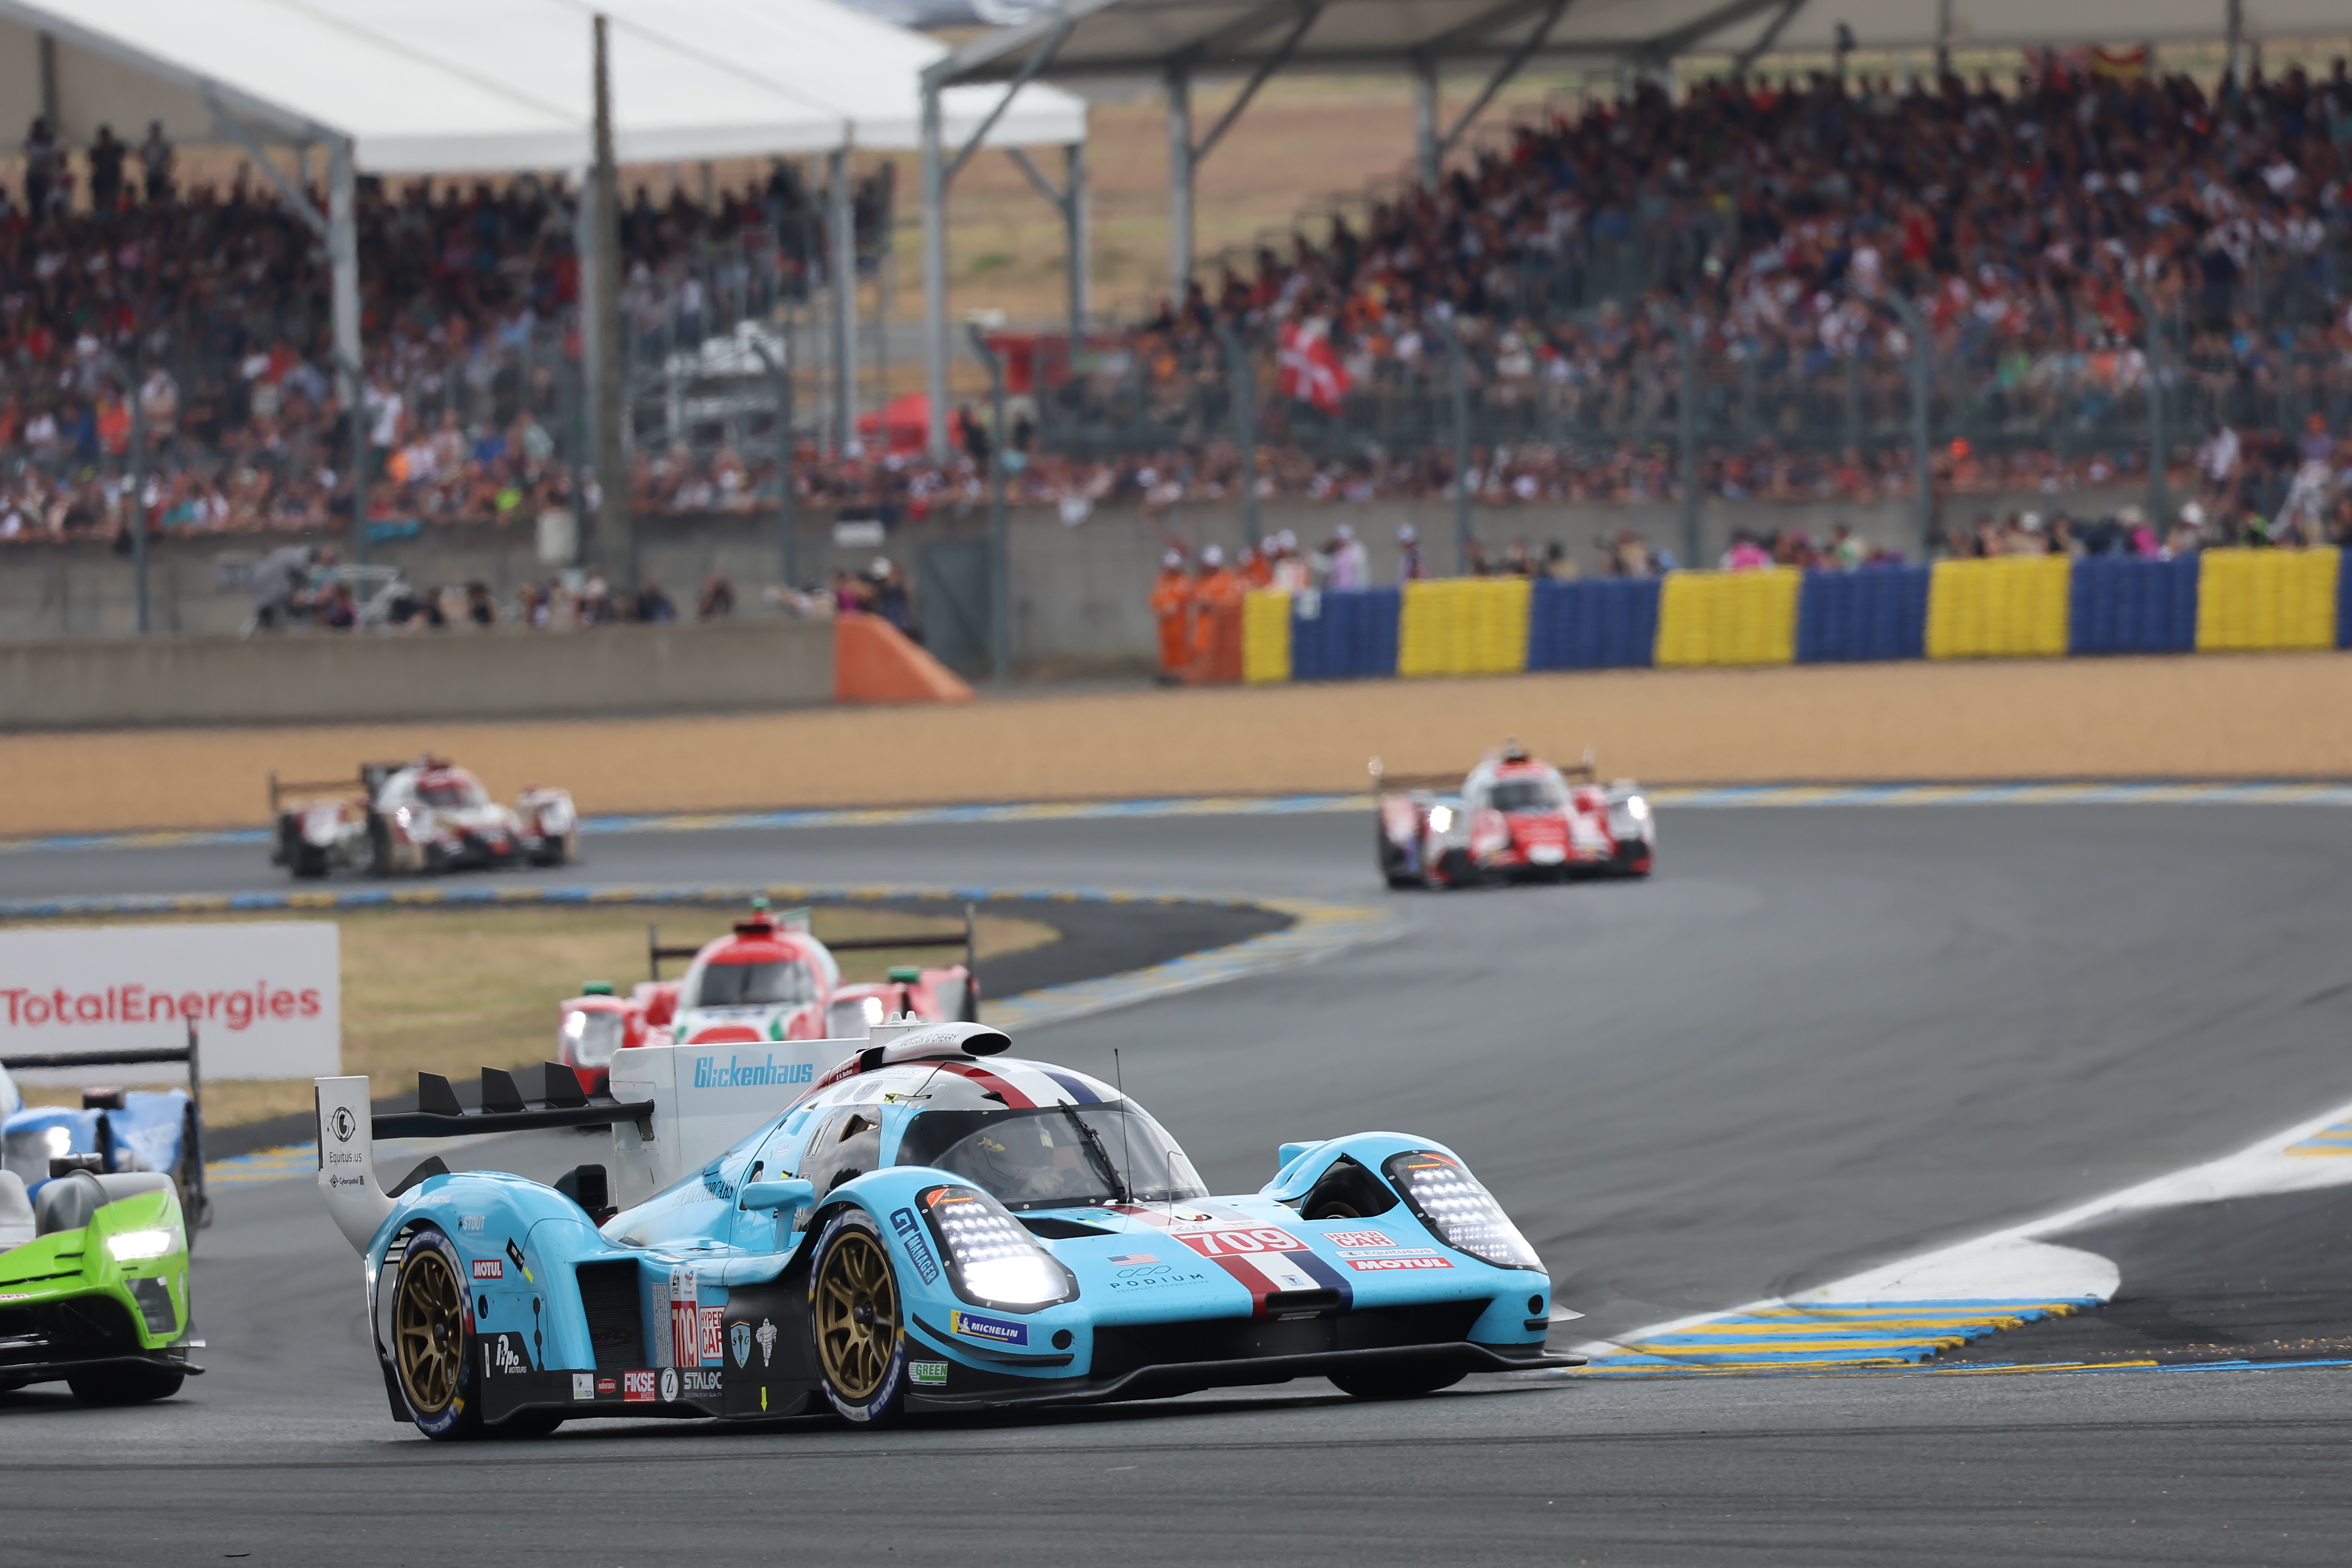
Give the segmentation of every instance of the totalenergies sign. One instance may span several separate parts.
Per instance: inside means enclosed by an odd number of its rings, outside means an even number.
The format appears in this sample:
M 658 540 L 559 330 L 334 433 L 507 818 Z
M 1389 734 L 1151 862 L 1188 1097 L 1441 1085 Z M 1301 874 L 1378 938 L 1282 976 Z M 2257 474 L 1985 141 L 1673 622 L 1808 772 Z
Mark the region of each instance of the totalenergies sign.
M 0 930 L 0 1056 L 89 1052 L 178 1044 L 192 1023 L 200 1035 L 204 1075 L 217 1079 L 327 1077 L 340 1073 L 339 927 L 328 921 L 299 921 Z

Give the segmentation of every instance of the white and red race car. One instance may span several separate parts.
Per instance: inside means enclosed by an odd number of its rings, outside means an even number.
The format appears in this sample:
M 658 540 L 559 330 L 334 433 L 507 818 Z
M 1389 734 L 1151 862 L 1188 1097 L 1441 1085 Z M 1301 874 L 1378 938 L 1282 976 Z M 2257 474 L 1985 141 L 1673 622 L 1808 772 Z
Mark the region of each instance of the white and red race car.
M 562 789 L 526 787 L 512 808 L 496 804 L 474 774 L 430 754 L 413 762 L 362 763 L 355 794 L 313 795 L 322 791 L 351 792 L 350 783 L 284 784 L 272 773 L 268 783 L 274 826 L 272 864 L 287 866 L 296 879 L 322 878 L 339 867 L 362 869 L 378 876 L 516 865 L 555 866 L 577 858 L 579 822 L 571 796 Z
M 980 997 L 971 909 L 966 908 L 961 933 L 865 937 L 828 944 L 813 936 L 805 910 L 772 916 L 761 900 L 730 934 L 697 947 L 663 946 L 657 927 L 648 930 L 649 979 L 621 998 L 609 984 L 595 983 L 559 1005 L 559 1059 L 593 1093 L 605 1082 L 614 1050 L 655 1045 L 755 1046 L 766 1042 L 866 1037 L 874 1026 L 901 1014 L 920 1022 L 977 1022 Z M 940 968 L 895 967 L 884 982 L 844 984 L 835 952 L 963 947 L 964 963 Z M 660 979 L 661 962 L 689 957 L 688 973 L 677 981 Z
M 1599 783 L 1589 750 L 1573 784 L 1559 769 L 1533 758 L 1513 741 L 1475 766 L 1456 788 L 1449 778 L 1401 778 L 1385 774 L 1378 757 L 1371 762 L 1379 821 L 1379 867 L 1390 887 L 1459 887 L 1500 880 L 1559 879 L 1580 875 L 1646 876 L 1652 870 L 1656 834 L 1654 814 L 1639 786 L 1630 779 Z

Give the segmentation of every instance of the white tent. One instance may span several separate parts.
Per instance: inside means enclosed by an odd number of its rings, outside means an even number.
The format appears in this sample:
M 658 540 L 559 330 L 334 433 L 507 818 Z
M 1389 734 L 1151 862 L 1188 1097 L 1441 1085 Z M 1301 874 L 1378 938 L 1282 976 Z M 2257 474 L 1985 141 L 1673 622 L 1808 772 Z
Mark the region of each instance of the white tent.
M 458 167 L 579 166 L 589 161 L 588 137 L 593 121 L 592 7 L 564 0 L 299 0 L 307 9 L 383 47 L 384 55 L 428 60 L 489 90 L 543 110 L 577 128 L 578 140 L 568 157 L 532 159 L 490 137 L 478 140 Z M 732 64 L 723 52 L 698 51 L 616 17 L 610 32 L 614 153 L 622 163 L 749 156 L 826 150 L 841 146 L 850 132 L 843 112 Z

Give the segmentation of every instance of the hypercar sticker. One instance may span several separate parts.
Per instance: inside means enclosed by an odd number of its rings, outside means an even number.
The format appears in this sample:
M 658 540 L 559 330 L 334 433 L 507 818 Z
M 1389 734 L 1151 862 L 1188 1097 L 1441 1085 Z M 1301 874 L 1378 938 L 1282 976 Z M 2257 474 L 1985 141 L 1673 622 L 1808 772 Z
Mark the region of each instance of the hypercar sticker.
M 1397 1245 L 1385 1234 L 1377 1230 L 1325 1232 L 1325 1237 L 1331 1245 L 1341 1249 L 1355 1248 L 1385 1248 Z
M 705 1363 L 723 1362 L 722 1331 L 722 1308 L 716 1306 L 699 1307 L 700 1327 L 698 1360 Z
M 1029 1341 L 1027 1324 L 957 1310 L 950 1312 L 950 1328 L 951 1332 L 1003 1344 L 1025 1346 Z

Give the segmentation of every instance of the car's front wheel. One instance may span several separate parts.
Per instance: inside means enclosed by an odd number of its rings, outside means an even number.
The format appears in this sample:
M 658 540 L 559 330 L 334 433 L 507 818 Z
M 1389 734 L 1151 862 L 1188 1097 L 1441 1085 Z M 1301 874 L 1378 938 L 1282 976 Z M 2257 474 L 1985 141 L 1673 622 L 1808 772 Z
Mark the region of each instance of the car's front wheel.
M 184 1384 L 184 1372 L 164 1366 L 110 1366 L 68 1374 L 68 1386 L 81 1404 L 95 1405 L 116 1405 L 150 1402 L 173 1396 Z
M 846 1420 L 867 1426 L 890 1424 L 903 1414 L 907 1353 L 902 1302 L 887 1247 L 877 1225 L 860 1210 L 849 1209 L 834 1217 L 820 1237 L 810 1272 L 809 1317 L 822 1388 L 835 1410 Z
M 440 1441 L 471 1438 L 482 1431 L 479 1405 L 475 1394 L 471 1355 L 472 1333 L 466 1302 L 465 1270 L 458 1253 L 447 1237 L 436 1228 L 424 1227 L 410 1235 L 399 1270 L 393 1310 L 393 1357 L 397 1382 L 414 1424 L 426 1436 Z

